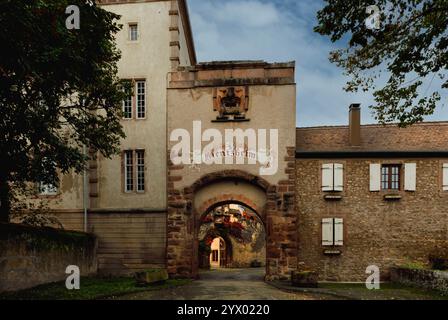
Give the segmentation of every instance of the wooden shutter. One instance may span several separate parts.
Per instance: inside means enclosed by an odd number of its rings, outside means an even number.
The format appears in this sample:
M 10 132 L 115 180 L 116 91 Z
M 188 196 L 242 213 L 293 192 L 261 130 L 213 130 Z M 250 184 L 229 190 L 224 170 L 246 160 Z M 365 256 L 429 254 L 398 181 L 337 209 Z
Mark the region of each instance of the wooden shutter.
M 381 189 L 381 165 L 379 164 L 370 164 L 370 191 L 380 191 Z
M 338 191 L 342 192 L 343 190 L 343 181 L 344 169 L 343 164 L 336 164 L 338 163 L 334 164 L 334 191 Z
M 322 191 L 326 192 L 328 191 L 332 191 L 334 190 L 333 179 L 333 171 L 334 165 L 332 164 L 323 164 L 322 167 Z
M 405 191 L 416 191 L 416 163 L 406 163 L 405 166 Z
M 325 219 L 322 219 L 322 245 L 325 246 L 331 246 L 334 244 L 333 239 L 333 219 L 329 218 Z
M 337 246 L 343 246 L 344 240 L 343 241 L 344 236 L 343 231 L 343 219 L 334 219 L 334 238 L 335 242 L 334 245 Z
M 448 191 L 448 163 L 444 163 L 443 166 L 443 181 L 442 186 L 443 184 L 443 189 L 444 191 Z

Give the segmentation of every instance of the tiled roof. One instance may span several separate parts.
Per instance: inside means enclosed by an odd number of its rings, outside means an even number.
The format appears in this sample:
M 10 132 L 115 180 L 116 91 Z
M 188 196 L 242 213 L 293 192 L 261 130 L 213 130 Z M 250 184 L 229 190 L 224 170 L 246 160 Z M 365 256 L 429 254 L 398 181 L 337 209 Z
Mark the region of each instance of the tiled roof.
M 353 147 L 349 145 L 349 130 L 348 126 L 297 128 L 296 133 L 296 148 L 298 152 L 340 152 L 357 151 L 361 152 L 390 151 L 420 151 L 433 151 L 437 152 L 441 151 L 448 152 L 448 122 L 427 122 L 418 124 L 405 128 L 400 128 L 396 125 L 365 125 L 361 126 L 361 146 L 357 147 Z

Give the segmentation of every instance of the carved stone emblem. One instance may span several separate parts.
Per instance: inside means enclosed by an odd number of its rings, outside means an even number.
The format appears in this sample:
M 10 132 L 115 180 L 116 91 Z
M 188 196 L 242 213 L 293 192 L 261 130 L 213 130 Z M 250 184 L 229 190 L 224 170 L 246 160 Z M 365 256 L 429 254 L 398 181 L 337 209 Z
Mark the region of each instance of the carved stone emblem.
M 246 120 L 246 113 L 248 110 L 248 104 L 249 100 L 248 87 L 229 87 L 227 88 L 218 88 L 214 90 L 214 111 L 217 111 L 219 113 L 217 119 L 219 121 Z

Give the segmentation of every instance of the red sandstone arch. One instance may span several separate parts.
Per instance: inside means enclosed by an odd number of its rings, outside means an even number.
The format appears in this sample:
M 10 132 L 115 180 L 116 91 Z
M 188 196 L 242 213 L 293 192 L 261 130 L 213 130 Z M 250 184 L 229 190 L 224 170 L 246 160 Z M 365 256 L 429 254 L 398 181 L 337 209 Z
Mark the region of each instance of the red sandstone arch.
M 188 191 L 196 192 L 200 188 L 204 186 L 208 185 L 213 182 L 228 180 L 238 179 L 249 183 L 259 187 L 267 192 L 272 186 L 264 179 L 260 177 L 244 171 L 240 170 L 225 170 L 211 173 L 203 176 L 190 186 Z
M 288 183 L 294 183 L 287 181 L 280 181 L 279 186 L 273 185 L 261 177 L 239 170 L 225 170 L 204 175 L 190 186 L 180 190 L 173 188 L 169 191 L 167 226 L 167 268 L 170 275 L 178 277 L 198 277 L 198 232 L 200 216 L 211 207 L 217 203 L 233 201 L 251 208 L 254 204 L 251 200 L 240 194 L 225 194 L 207 200 L 198 207 L 204 212 L 197 212 L 193 204 L 195 193 L 204 187 L 223 181 L 243 181 L 261 189 L 266 195 L 266 203 L 265 208 L 252 208 L 257 214 L 262 216 L 266 234 L 266 277 L 270 279 L 287 277 L 290 271 L 297 267 L 297 241 L 295 228 L 296 222 L 296 217 L 294 201 L 288 193 Z

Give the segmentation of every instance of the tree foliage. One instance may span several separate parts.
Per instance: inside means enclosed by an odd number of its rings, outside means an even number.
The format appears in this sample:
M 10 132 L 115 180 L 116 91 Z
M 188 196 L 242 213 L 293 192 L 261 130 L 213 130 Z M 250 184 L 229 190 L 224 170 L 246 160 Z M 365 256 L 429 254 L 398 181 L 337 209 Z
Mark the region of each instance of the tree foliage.
M 316 32 L 329 37 L 333 42 L 348 39 L 348 47 L 331 52 L 330 60 L 343 69 L 351 79 L 345 89 L 350 92 L 373 90 L 376 104 L 372 106 L 375 117 L 380 123 L 397 122 L 403 126 L 409 125 L 424 120 L 424 117 L 433 113 L 448 86 L 447 72 L 448 68 L 448 0 L 360 0 L 356 1 L 336 0 L 326 0 L 326 6 L 317 13 L 318 24 L 315 28 Z M 371 5 L 376 5 L 380 10 L 380 29 L 366 27 L 366 21 L 372 12 L 365 11 Z
M 83 152 L 84 145 L 108 158 L 118 151 L 119 143 L 124 134 L 120 124 L 121 106 L 125 93 L 117 76 L 117 63 L 121 56 L 115 44 L 114 35 L 121 29 L 117 22 L 118 16 L 84 0 L 0 0 L 0 20 L 2 27 L 0 42 L 2 46 L 0 53 L 0 202 L 0 220 L 6 221 L 9 213 L 11 197 L 14 190 L 30 182 L 39 182 L 58 185 L 58 173 L 67 173 L 73 169 L 77 172 L 82 171 L 88 158 Z M 80 10 L 80 29 L 67 29 L 66 20 L 70 15 L 65 12 L 68 5 L 77 5 Z

